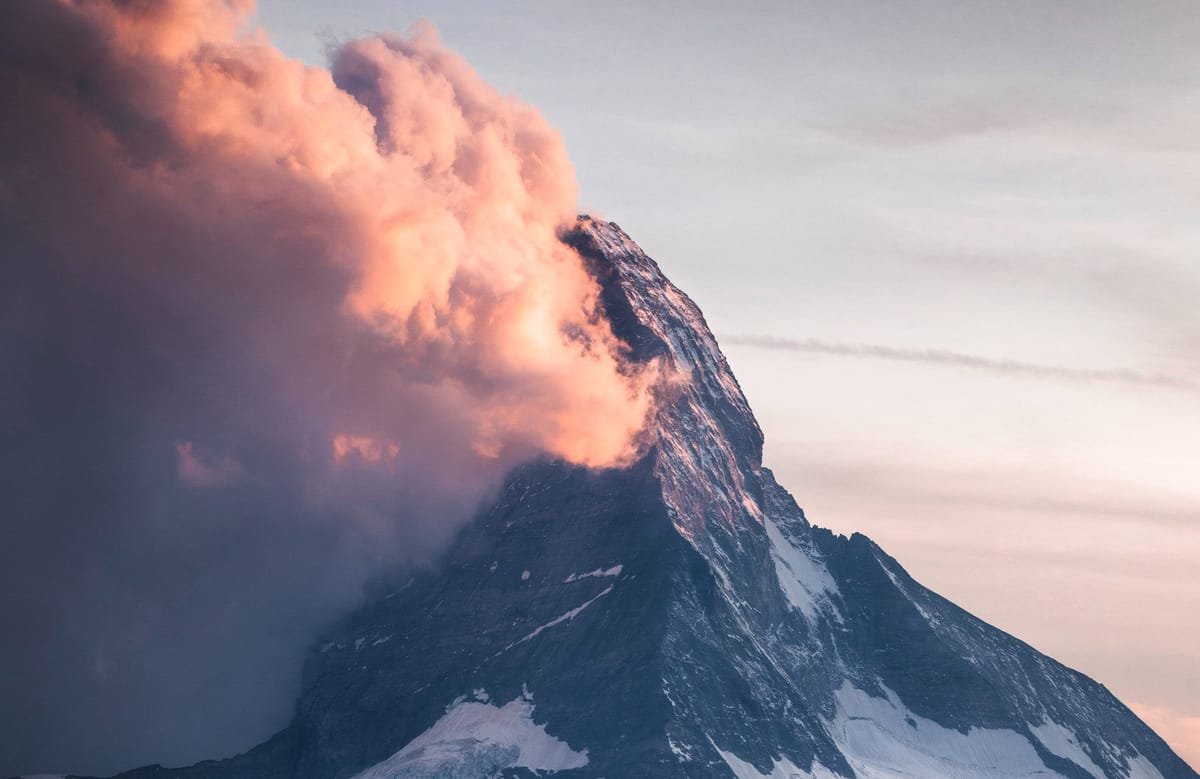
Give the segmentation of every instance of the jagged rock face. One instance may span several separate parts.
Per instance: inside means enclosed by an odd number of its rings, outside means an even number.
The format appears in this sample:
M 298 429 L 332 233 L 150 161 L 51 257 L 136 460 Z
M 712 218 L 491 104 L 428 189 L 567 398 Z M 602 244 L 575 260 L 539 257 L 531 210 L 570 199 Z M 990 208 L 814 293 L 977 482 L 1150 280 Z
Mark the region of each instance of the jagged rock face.
M 514 472 L 497 498 L 459 537 L 440 565 L 363 608 L 312 649 L 294 722 L 271 741 L 238 758 L 177 770 L 144 768 L 126 777 L 356 779 L 557 775 L 576 777 L 1105 777 L 1197 777 L 1189 767 L 1102 686 L 974 618 L 912 580 L 898 564 L 863 535 L 846 538 L 809 525 L 801 509 L 761 463 L 762 432 L 699 310 L 617 226 L 585 218 L 563 239 L 578 249 L 602 284 L 604 308 L 636 360 L 663 360 L 679 373 L 664 393 L 651 429 L 655 444 L 637 464 L 625 470 L 591 471 L 554 462 L 534 462 Z

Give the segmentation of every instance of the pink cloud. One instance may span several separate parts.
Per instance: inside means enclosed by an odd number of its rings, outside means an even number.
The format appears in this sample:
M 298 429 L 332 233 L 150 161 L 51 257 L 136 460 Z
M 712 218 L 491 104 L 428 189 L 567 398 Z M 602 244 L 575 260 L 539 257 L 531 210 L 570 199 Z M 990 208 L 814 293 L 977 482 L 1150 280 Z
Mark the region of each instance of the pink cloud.
M 203 488 L 211 488 L 225 486 L 241 480 L 247 476 L 245 469 L 233 457 L 194 452 L 192 442 L 182 442 L 174 445 L 177 456 L 176 473 L 182 483 L 192 487 Z
M 196 408 L 222 414 L 225 449 L 244 448 L 263 436 L 305 452 L 309 495 L 318 502 L 352 494 L 335 484 L 346 472 L 311 452 L 339 452 L 338 441 L 390 441 L 389 457 L 358 456 L 354 464 L 441 494 L 476 495 L 516 462 L 542 452 L 588 466 L 621 465 L 635 457 L 656 371 L 631 365 L 598 309 L 598 289 L 576 254 L 557 239 L 576 214 L 576 182 L 561 139 L 534 108 L 495 91 L 426 27 L 407 38 L 381 35 L 346 43 L 328 71 L 285 58 L 252 23 L 252 3 L 203 0 L 127 4 L 57 0 L 36 7 L 5 73 L 5 89 L 23 108 L 0 128 L 7 143 L 0 167 L 30 235 L 52 264 L 134 321 L 173 376 L 169 383 Z M 233 466 L 179 450 L 179 477 L 193 486 L 232 480 Z M 249 391 L 213 407 L 201 388 L 225 375 Z M 208 434 L 177 419 L 175 440 L 191 441 Z
M 373 36 L 333 51 L 329 70 L 286 59 L 254 24 L 252 4 L 243 0 L 8 0 L 0 3 L 0 101 L 0 162 L 0 310 L 5 314 L 0 353 L 10 381 L 3 388 L 10 527 L 0 547 L 1 620 L 23 636 L 0 649 L 0 666 L 21 669 L 0 691 L 15 716 L 0 721 L 34 763 L 120 754 L 166 760 L 146 748 L 190 744 L 192 759 L 245 746 L 290 709 L 303 648 L 315 632 L 354 604 L 372 579 L 391 577 L 434 556 L 512 466 L 540 454 L 601 467 L 636 457 L 655 370 L 630 364 L 599 309 L 597 286 L 558 234 L 576 215 L 576 183 L 560 137 L 534 109 L 491 88 L 427 28 L 409 37 Z M 79 652 L 82 636 L 99 647 L 120 701 L 97 693 L 93 657 Z

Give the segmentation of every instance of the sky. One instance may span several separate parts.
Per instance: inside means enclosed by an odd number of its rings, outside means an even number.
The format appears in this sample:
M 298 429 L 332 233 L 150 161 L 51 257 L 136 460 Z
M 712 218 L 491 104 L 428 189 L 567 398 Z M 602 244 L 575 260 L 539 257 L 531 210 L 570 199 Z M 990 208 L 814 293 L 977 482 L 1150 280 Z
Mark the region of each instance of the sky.
M 1200 312 L 1200 31 L 1200 9 L 1188 2 L 623 3 L 320 2 L 265 0 L 259 14 L 279 46 L 295 56 L 319 63 L 326 42 L 372 30 L 403 28 L 424 17 L 494 85 L 533 104 L 562 132 L 586 209 L 619 223 L 704 310 L 766 432 L 766 459 L 817 525 L 871 535 L 923 583 L 1054 657 L 1098 679 L 1134 708 L 1194 764 L 1200 764 Z
M 0 591 L 0 631 L 23 637 L 0 646 L 1 774 L 31 770 L 109 771 L 150 762 L 181 764 L 254 745 L 287 719 L 310 635 L 359 600 L 372 579 L 428 559 L 511 465 L 541 450 L 593 466 L 626 461 L 653 376 L 633 373 L 595 313 L 594 291 L 553 235 L 576 207 L 620 223 L 703 308 L 767 434 L 765 459 L 818 525 L 869 534 L 926 585 L 1111 688 L 1193 763 L 1200 762 L 1200 494 L 1192 452 L 1200 450 L 1199 178 L 1200 12 L 1187 4 L 1021 3 L 503 3 L 264 0 L 257 17 L 279 50 L 239 43 L 240 18 L 190 0 L 72 9 L 39 0 L 0 3 L 0 97 L 23 110 L 0 114 L 0 231 L 17 262 L 0 265 L 0 411 L 11 421 L 0 456 L 0 484 L 13 507 L 0 544 Z M 392 256 L 421 256 L 420 268 L 389 265 Z M 391 29 L 415 37 L 355 40 Z

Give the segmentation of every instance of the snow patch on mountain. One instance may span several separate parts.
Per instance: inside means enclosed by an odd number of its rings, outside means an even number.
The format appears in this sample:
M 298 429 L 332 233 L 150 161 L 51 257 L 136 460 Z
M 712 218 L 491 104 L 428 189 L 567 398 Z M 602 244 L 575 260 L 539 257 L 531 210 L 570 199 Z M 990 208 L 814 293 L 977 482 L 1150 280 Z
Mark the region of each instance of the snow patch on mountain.
M 1128 761 L 1127 779 L 1164 779 L 1162 774 L 1147 758 L 1137 753 L 1136 757 Z
M 894 692 L 883 686 L 886 697 L 876 697 L 845 683 L 836 692 L 837 713 L 828 726 L 829 732 L 860 779 L 892 779 L 910 776 L 936 776 L 945 779 L 1010 779 L 1061 776 L 1046 767 L 1027 738 L 1016 731 L 971 727 L 966 734 L 946 728 L 907 709 Z
M 606 569 L 599 568 L 585 573 L 579 574 L 572 573 L 564 579 L 564 583 L 570 583 L 587 578 L 602 577 L 615 577 L 620 575 L 623 570 L 623 564 L 618 564 L 610 568 Z
M 502 769 L 519 767 L 537 771 L 552 772 L 583 767 L 588 764 L 587 749 L 576 751 L 565 742 L 547 734 L 545 725 L 535 723 L 532 718 L 534 705 L 524 698 L 517 698 L 501 707 L 485 703 L 460 700 L 451 705 L 441 719 L 386 760 L 357 774 L 353 779 L 432 779 L 436 777 L 490 776 Z
M 815 619 L 820 606 L 824 604 L 836 615 L 836 610 L 832 606 L 830 595 L 838 592 L 837 584 L 824 566 L 798 549 L 789 541 L 775 522 L 767 517 L 763 521 L 771 547 L 771 554 L 779 584 L 791 605 L 810 619 Z
M 925 621 L 933 627 L 938 627 L 940 623 L 937 617 L 928 610 L 923 607 L 904 585 L 898 576 L 883 559 L 878 556 L 876 558 L 880 567 L 892 583 L 915 608 Z
M 524 643 L 534 638 L 547 629 L 573 619 L 598 599 L 610 593 L 614 585 L 610 585 L 595 596 L 579 606 L 540 626 L 522 638 L 505 648 L 505 651 L 519 644 Z
M 761 773 L 754 765 L 739 758 L 733 753 L 722 750 L 713 743 L 714 747 L 731 770 L 738 779 L 843 779 L 839 775 L 827 769 L 818 761 L 814 761 L 811 770 L 803 770 L 786 758 L 779 758 L 773 761 L 773 765 L 770 773 Z
M 1031 726 L 1030 730 L 1048 751 L 1058 756 L 1074 762 L 1097 779 L 1105 779 L 1104 773 L 1084 751 L 1076 734 L 1071 730 L 1051 720 L 1047 720 L 1041 725 Z

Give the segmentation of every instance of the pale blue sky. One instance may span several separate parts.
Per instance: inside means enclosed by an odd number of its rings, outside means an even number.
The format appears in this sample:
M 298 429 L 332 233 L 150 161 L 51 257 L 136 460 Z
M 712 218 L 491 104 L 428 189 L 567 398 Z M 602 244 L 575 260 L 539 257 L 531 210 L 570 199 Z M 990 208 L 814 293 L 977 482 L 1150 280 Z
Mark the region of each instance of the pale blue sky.
M 1186 758 L 1200 760 L 1200 361 L 1200 5 L 1188 3 L 632 3 L 511 2 L 503 3 L 264 0 L 259 16 L 276 44 L 289 54 L 323 65 L 323 41 L 406 27 L 424 17 L 493 84 L 539 107 L 564 136 L 581 184 L 581 207 L 620 223 L 701 306 L 717 335 L 764 336 L 852 347 L 857 356 L 727 345 L 728 354 L 767 433 L 767 459 L 818 525 L 869 533 L 923 581 L 972 611 L 1097 679 L 1141 709 Z M 1083 381 L 1046 372 L 964 367 L 919 357 L 927 349 L 1060 368 L 1138 373 L 1128 381 Z M 863 344 L 919 353 L 911 361 L 870 357 Z

